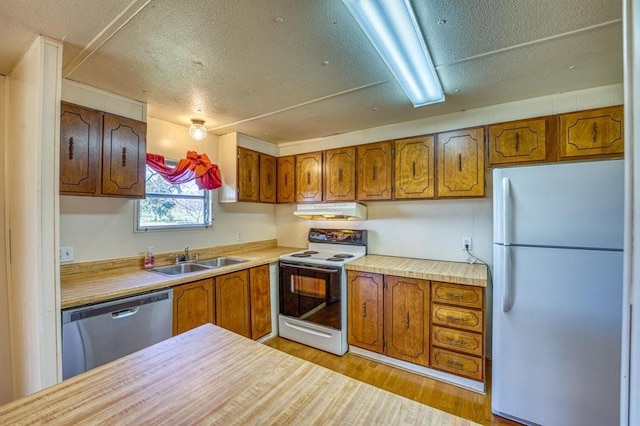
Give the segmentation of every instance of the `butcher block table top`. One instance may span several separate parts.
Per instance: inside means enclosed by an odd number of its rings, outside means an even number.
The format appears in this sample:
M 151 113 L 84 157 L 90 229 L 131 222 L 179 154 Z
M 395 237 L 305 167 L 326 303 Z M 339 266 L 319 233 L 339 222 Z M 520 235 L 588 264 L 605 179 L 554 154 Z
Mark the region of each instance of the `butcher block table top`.
M 379 424 L 470 425 L 474 423 L 372 386 L 260 344 L 211 324 L 206 324 L 197 328 L 122 358 L 0 407 L 0 424 L 95 425 L 163 424 L 174 425 L 209 424 L 232 425 L 276 424 L 306 425 L 315 424 L 366 425 Z
M 368 255 L 364 257 L 348 263 L 345 266 L 347 270 L 366 272 L 437 281 L 484 287 L 487 285 L 487 266 L 477 263 L 473 264 L 460 262 L 454 262 L 409 258 L 378 255 Z

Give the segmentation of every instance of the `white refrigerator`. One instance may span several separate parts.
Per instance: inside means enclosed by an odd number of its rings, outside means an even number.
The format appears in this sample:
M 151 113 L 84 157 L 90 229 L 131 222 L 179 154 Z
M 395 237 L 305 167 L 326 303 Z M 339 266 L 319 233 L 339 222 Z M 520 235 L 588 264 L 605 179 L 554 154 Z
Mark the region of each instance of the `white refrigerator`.
M 494 260 L 492 380 L 492 410 L 495 414 L 529 424 L 555 426 L 618 425 L 619 418 L 623 255 L 623 160 L 610 160 L 497 169 L 493 172 L 494 220 Z

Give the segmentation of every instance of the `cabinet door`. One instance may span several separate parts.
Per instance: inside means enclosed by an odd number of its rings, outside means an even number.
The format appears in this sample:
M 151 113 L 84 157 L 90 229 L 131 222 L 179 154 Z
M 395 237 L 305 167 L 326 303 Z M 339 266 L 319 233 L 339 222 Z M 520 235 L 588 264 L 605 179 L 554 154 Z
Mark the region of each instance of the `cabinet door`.
M 295 202 L 321 202 L 323 197 L 322 185 L 323 181 L 322 176 L 322 161 L 323 157 L 322 152 L 316 152 L 312 153 L 302 154 L 296 156 L 295 166 L 296 178 L 296 191 Z
M 357 174 L 357 200 L 390 200 L 392 192 L 392 165 L 391 142 L 390 141 L 357 146 L 357 159 L 358 163 Z
M 248 269 L 215 277 L 215 281 L 216 325 L 237 333 L 246 337 L 251 337 L 249 288 L 248 275 Z
M 174 287 L 173 290 L 173 335 L 177 335 L 206 323 L 214 323 L 214 302 L 213 279 L 206 279 Z
M 104 113 L 103 118 L 103 141 L 102 164 L 102 194 L 108 196 L 143 198 L 145 194 L 146 154 L 146 123 Z
M 255 340 L 272 332 L 271 323 L 271 309 L 270 286 L 270 278 L 269 265 L 263 265 L 263 266 L 251 268 L 249 272 L 250 295 L 251 299 L 250 303 L 251 307 L 251 338 Z
M 356 166 L 355 162 L 356 152 L 355 147 L 349 147 L 336 149 L 326 151 L 324 164 L 325 166 L 324 178 L 325 182 L 325 201 L 354 201 L 356 196 L 355 187 L 356 173 L 355 175 Z
M 277 203 L 293 203 L 295 200 L 295 188 L 294 184 L 295 178 L 295 156 L 277 157 Z
M 385 276 L 386 285 L 384 298 L 385 312 L 385 354 L 392 357 L 420 365 L 427 366 L 429 362 L 429 281 L 391 276 Z
M 100 157 L 100 115 L 98 111 L 62 102 L 61 107 L 60 130 L 60 194 L 76 195 L 83 194 L 92 195 L 96 193 L 101 164 Z
M 259 178 L 259 168 L 260 162 L 259 153 L 242 147 L 238 147 L 238 166 L 237 170 L 238 176 L 238 201 L 249 201 L 258 202 L 260 185 Z
M 395 199 L 403 199 L 433 198 L 435 194 L 435 151 L 434 136 L 423 136 L 395 141 Z
M 484 135 L 484 128 L 475 128 L 442 133 L 437 135 L 437 163 L 438 189 L 437 193 L 439 197 L 479 197 L 485 195 Z
M 276 158 L 266 154 L 259 154 L 260 164 L 259 168 L 260 172 L 260 179 L 259 198 L 260 202 L 271 203 L 276 203 Z
M 622 106 L 616 106 L 560 115 L 559 122 L 560 157 L 564 159 L 595 156 L 599 157 L 620 156 L 624 153 L 624 125 L 623 120 L 624 114 Z
M 379 274 L 366 273 L 362 272 L 348 271 L 347 294 L 348 292 L 347 307 L 348 344 L 379 353 L 383 353 L 383 276 Z
M 525 120 L 497 124 L 488 126 L 489 142 L 489 164 L 493 166 L 498 165 L 537 162 L 545 161 L 547 157 L 546 144 L 547 146 L 547 121 L 544 117 L 539 119 Z

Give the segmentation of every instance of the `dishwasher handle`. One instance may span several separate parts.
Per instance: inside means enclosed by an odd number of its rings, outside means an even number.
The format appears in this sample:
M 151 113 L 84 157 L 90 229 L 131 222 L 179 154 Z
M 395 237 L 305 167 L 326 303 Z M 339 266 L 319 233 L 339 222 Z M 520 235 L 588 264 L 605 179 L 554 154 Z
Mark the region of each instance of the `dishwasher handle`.
M 153 293 L 126 299 L 117 300 L 89 307 L 63 311 L 63 323 L 68 323 L 105 314 L 110 314 L 113 319 L 123 318 L 137 313 L 138 307 L 146 304 L 158 302 L 165 300 L 172 299 L 172 290 Z
M 139 307 L 135 307 L 126 309 L 123 310 L 115 311 L 111 313 L 111 318 L 115 319 L 119 319 L 127 317 L 134 315 L 138 313 Z

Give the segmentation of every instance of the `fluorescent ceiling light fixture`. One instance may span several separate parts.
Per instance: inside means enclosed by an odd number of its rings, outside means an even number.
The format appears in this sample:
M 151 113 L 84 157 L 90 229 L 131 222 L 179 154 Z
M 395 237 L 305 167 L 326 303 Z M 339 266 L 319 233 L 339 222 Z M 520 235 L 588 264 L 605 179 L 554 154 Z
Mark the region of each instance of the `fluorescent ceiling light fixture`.
M 441 102 L 445 99 L 444 93 L 409 0 L 342 0 L 379 53 L 415 107 Z

